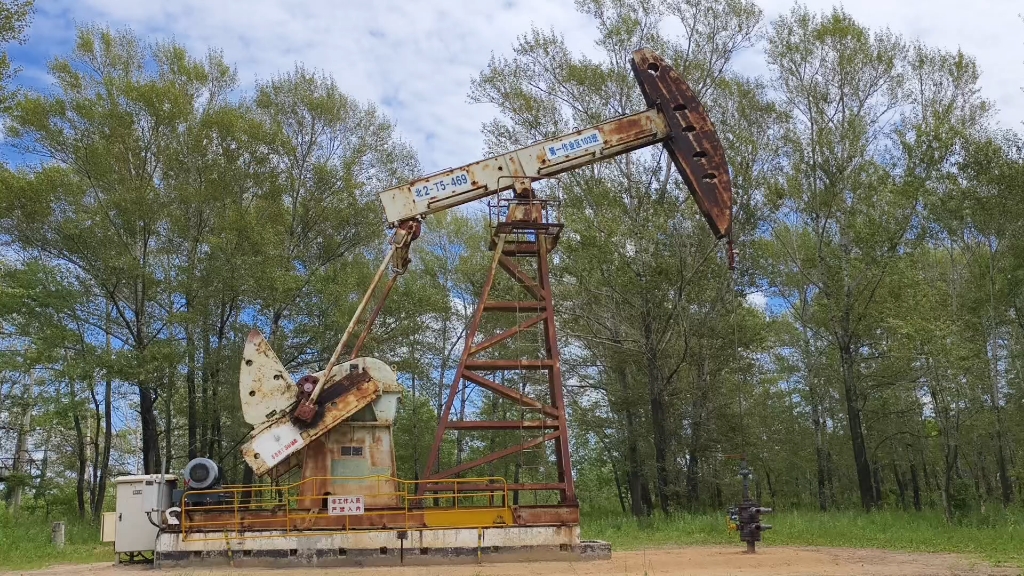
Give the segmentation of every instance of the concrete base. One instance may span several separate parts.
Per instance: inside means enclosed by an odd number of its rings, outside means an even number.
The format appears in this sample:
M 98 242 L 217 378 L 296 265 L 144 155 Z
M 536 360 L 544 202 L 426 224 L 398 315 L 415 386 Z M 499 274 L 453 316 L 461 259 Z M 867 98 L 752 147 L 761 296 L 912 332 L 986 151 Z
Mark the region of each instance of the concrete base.
M 545 527 L 513 527 L 470 529 L 446 529 L 372 532 L 318 533 L 249 532 L 240 534 L 192 533 L 184 540 L 181 533 L 163 533 L 158 537 L 154 557 L 156 567 L 174 567 L 228 565 L 236 567 L 339 567 L 421 565 L 463 563 L 541 561 L 581 561 L 610 559 L 612 547 L 606 542 L 579 540 L 579 526 Z

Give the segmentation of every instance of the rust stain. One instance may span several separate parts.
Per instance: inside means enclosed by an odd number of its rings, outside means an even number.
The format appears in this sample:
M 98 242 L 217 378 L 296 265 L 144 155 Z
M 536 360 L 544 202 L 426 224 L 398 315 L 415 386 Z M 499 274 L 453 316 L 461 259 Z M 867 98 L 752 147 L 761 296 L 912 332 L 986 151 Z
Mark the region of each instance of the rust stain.
M 733 194 L 726 155 L 714 126 L 704 107 L 688 85 L 665 60 L 652 51 L 643 49 L 634 52 L 631 67 L 649 107 L 659 106 L 666 119 L 672 135 L 664 145 L 703 215 L 717 238 L 722 238 L 731 235 Z
M 368 377 L 359 381 L 346 381 L 347 376 L 333 385 L 325 389 L 320 399 L 321 408 L 313 422 L 301 431 L 304 439 L 317 437 L 333 427 L 343 420 L 351 416 L 380 396 L 380 383 Z M 297 423 L 301 429 L 303 423 Z
M 300 435 L 307 444 L 299 453 L 305 452 L 311 443 L 337 425 L 377 399 L 381 394 L 382 385 L 364 372 L 349 374 L 339 380 L 332 385 L 325 388 L 320 400 L 320 407 L 311 424 L 293 420 L 300 430 Z M 294 468 L 295 464 L 292 459 L 279 463 L 275 470 L 266 468 L 266 463 L 256 456 L 251 440 L 242 449 L 243 456 L 252 466 L 257 475 L 269 473 L 273 476 L 280 476 L 284 470 Z
M 319 405 L 327 405 L 331 402 L 349 394 L 360 385 L 371 380 L 370 375 L 364 371 L 348 373 L 326 387 L 318 399 Z M 318 380 L 316 376 L 308 375 L 300 379 L 297 391 L 297 400 L 303 401 L 308 399 Z M 315 425 L 319 420 L 315 419 L 308 425 Z M 309 386 L 303 387 L 302 384 L 308 380 Z M 324 411 L 318 411 L 318 416 L 322 417 Z M 300 423 L 300 428 L 304 425 Z
M 390 510 L 386 509 L 373 510 L 373 514 L 346 516 L 336 516 L 324 515 L 322 511 L 304 529 L 310 530 L 325 529 L 343 529 L 347 527 L 354 529 L 377 529 L 386 527 L 419 528 L 427 528 L 423 511 L 407 511 L 403 508 Z M 287 516 L 281 510 L 267 509 L 240 510 L 237 517 L 238 530 L 259 531 L 295 529 L 294 518 L 290 527 Z M 190 532 L 201 532 L 205 530 L 197 526 L 211 526 L 210 532 L 222 532 L 224 526 L 231 526 L 233 531 L 236 520 L 235 513 L 197 508 L 186 508 L 185 513 Z
M 368 503 L 367 514 L 359 516 L 335 516 L 325 515 L 321 512 L 303 528 L 308 530 L 349 528 L 354 529 L 404 528 L 408 529 L 427 528 L 429 511 L 399 508 L 395 506 L 371 507 Z M 237 520 L 239 530 L 280 530 L 288 528 L 288 520 L 281 510 L 270 508 L 254 508 L 239 510 L 237 517 L 233 511 L 224 511 L 199 508 L 186 508 L 185 513 L 191 531 L 202 532 L 204 525 L 211 527 L 209 531 L 222 531 L 224 526 L 234 526 Z M 568 529 L 579 524 L 579 511 L 577 507 L 556 505 L 552 506 L 526 506 L 513 508 L 513 517 L 505 521 L 518 526 L 560 526 Z M 491 516 L 502 513 L 502 508 L 492 509 L 481 509 L 472 511 L 488 516 L 488 523 L 494 520 Z M 322 495 L 314 499 L 320 503 Z M 304 505 L 299 509 L 310 509 Z
M 330 476 L 329 463 L 329 459 L 330 451 L 324 437 L 317 439 L 306 446 L 302 467 L 303 478 L 312 478 Z M 312 490 L 314 487 L 311 483 L 308 487 Z M 307 488 L 304 484 L 302 488 Z
M 332 495 L 359 495 L 364 497 L 367 508 L 384 508 L 398 506 L 400 502 L 398 482 L 393 479 L 395 471 L 390 427 L 364 423 L 351 423 L 345 422 L 338 425 L 307 448 L 307 454 L 302 471 L 303 482 L 299 489 L 299 508 L 311 509 L 322 505 L 324 495 L 327 491 Z M 351 478 L 337 477 L 333 470 L 333 464 L 338 460 L 346 461 L 355 468 L 365 470 Z M 343 455 L 342 447 L 361 449 L 361 455 Z M 369 476 L 385 472 L 381 478 L 359 478 L 355 476 Z
M 643 118 L 634 117 L 625 119 L 601 130 L 602 136 L 606 147 L 613 147 L 638 140 L 648 136 L 657 129 Z
M 579 507 L 568 505 L 557 505 L 555 506 L 531 506 L 514 508 L 515 521 L 516 525 L 579 525 Z
M 256 425 L 285 411 L 293 401 L 291 394 L 293 383 L 289 375 L 280 362 L 270 345 L 258 330 L 252 330 L 246 340 L 240 372 L 240 394 L 243 415 L 248 423 Z

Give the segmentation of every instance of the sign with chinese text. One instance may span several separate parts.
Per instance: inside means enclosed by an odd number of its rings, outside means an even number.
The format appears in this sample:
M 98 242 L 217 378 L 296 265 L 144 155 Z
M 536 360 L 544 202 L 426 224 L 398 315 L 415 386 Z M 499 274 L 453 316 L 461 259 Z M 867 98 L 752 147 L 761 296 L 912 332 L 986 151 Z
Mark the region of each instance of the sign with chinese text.
M 301 437 L 300 430 L 291 423 L 285 423 L 262 433 L 255 439 L 253 445 L 255 450 L 268 465 L 273 466 L 281 462 L 289 455 L 304 446 L 304 441 Z
M 363 496 L 330 496 L 328 499 L 328 513 L 331 515 L 362 515 L 364 512 L 364 505 Z

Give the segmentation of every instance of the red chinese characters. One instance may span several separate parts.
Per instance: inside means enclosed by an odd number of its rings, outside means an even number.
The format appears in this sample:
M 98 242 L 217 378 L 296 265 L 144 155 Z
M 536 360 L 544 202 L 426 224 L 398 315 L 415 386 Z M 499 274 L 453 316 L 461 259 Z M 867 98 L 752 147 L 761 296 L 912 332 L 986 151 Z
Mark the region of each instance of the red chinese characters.
M 271 459 L 272 462 L 276 461 L 288 452 L 294 447 L 299 444 L 299 438 L 294 438 L 272 454 Z

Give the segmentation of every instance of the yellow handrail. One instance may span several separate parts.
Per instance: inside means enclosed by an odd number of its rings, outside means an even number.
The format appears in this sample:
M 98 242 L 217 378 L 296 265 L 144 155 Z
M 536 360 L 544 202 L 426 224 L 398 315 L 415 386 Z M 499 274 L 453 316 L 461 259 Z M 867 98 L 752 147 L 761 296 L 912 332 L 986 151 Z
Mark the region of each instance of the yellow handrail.
M 227 532 L 234 532 L 236 538 L 283 536 L 304 532 L 319 534 L 354 531 L 371 532 L 413 529 L 424 530 L 451 528 L 483 528 L 514 524 L 514 517 L 510 506 L 507 483 L 503 478 L 495 477 L 447 479 L 442 482 L 452 485 L 451 493 L 417 497 L 417 485 L 439 482 L 435 480 L 404 480 L 382 475 L 352 477 L 312 477 L 284 486 L 262 485 L 232 485 L 216 489 L 187 492 L 181 501 L 182 532 L 185 539 L 197 532 L 221 531 L 227 539 Z M 333 517 L 331 513 L 320 513 L 319 507 L 307 506 L 311 500 L 321 500 L 318 482 L 332 485 L 338 482 L 361 483 L 360 491 L 372 483 L 375 488 L 374 493 L 362 494 L 364 505 L 362 516 L 382 516 L 384 521 L 363 528 L 351 526 L 351 518 L 346 516 L 343 528 L 326 527 L 312 528 L 317 519 Z M 259 524 L 278 523 L 284 521 L 284 534 L 268 534 L 240 535 L 247 530 L 258 530 Z M 373 508 L 366 508 L 370 499 L 394 499 L 396 505 Z M 500 488 L 488 490 L 466 490 L 466 485 L 489 484 Z M 189 504 L 189 499 L 207 495 L 212 502 L 208 504 Z M 451 506 L 428 506 L 428 500 L 451 501 Z M 485 506 L 472 502 L 474 498 L 484 498 Z M 415 526 L 411 514 L 420 514 Z M 501 505 L 493 504 L 496 497 L 501 497 Z M 312 491 L 302 494 L 312 484 Z M 230 514 L 227 518 L 217 512 Z

